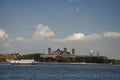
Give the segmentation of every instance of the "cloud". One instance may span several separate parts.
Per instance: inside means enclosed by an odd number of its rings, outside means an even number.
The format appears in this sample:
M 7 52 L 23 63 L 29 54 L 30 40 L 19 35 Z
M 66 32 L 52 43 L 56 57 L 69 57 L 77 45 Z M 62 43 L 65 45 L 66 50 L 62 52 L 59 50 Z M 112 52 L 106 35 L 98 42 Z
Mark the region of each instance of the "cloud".
M 92 34 L 86 35 L 84 39 L 85 40 L 92 40 L 101 39 L 101 37 L 102 39 L 101 34 L 98 34 L 94 33 Z
M 62 42 L 69 41 L 83 41 L 92 40 L 101 39 L 101 36 L 98 34 L 94 34 L 96 33 L 92 34 L 86 35 L 82 33 L 73 33 L 73 34 L 69 36 L 62 39 L 55 39 L 53 40 Z
M 5 31 L 5 30 L 0 28 L 0 39 L 4 39 L 3 40 L 7 38 L 8 36 L 8 35 Z
M 55 34 L 54 33 L 49 27 L 42 24 L 38 24 L 40 25 L 36 26 L 36 33 L 35 31 L 32 37 L 34 40 L 40 40 L 44 38 L 48 38 L 54 36 Z
M 120 38 L 120 32 L 113 32 L 109 31 L 109 32 L 98 33 L 94 33 L 85 35 L 85 34 L 80 32 L 71 34 L 72 35 L 67 36 L 63 38 L 59 38 L 61 39 L 54 37 L 52 37 L 56 34 L 47 26 L 42 24 L 40 24 L 36 26 L 36 31 L 32 34 L 30 39 L 27 39 L 23 37 L 16 37 L 16 39 L 15 40 L 23 42 L 34 42 L 34 40 L 43 40 L 47 38 L 47 40 L 56 41 L 62 42 L 71 41 L 85 41 L 96 40 L 106 38 Z M 0 28 L 0 39 L 4 39 L 8 37 L 8 35 L 5 31 L 5 30 Z M 13 41 L 14 41 L 14 39 L 10 40 Z
M 102 33 L 98 33 L 100 34 L 94 33 L 86 35 L 82 33 L 74 33 L 71 35 L 62 39 L 52 39 L 52 40 L 61 42 L 70 41 L 85 41 L 96 40 L 106 38 L 120 38 L 120 33 L 118 32 L 106 32 Z
M 85 35 L 82 33 L 75 33 L 65 38 L 66 40 L 77 41 L 75 40 L 80 40 L 84 39 Z
M 106 32 L 102 34 L 104 35 L 103 36 L 107 38 L 120 38 L 120 33 L 118 32 Z

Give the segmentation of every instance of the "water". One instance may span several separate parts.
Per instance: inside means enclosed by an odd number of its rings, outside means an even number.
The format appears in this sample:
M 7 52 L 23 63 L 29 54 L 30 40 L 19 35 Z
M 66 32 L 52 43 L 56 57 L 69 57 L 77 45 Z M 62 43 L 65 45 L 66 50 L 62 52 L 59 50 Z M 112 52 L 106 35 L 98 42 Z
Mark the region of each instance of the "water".
M 77 64 L 79 65 L 71 64 L 49 64 L 33 65 L 20 66 L 18 65 L 19 66 L 13 65 L 6 65 L 0 64 L 0 80 L 120 80 L 120 65 L 83 65 Z

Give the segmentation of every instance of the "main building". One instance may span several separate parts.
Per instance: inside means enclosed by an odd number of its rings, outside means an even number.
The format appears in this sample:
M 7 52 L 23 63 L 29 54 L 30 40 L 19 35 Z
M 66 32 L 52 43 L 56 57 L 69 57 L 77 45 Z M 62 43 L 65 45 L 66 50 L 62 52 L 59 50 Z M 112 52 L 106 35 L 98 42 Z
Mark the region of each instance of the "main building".
M 65 48 L 62 50 L 59 49 L 59 48 L 56 50 L 52 51 L 52 50 L 49 46 L 48 50 L 48 54 L 45 54 L 41 55 L 41 57 L 46 58 L 47 57 L 51 57 L 56 58 L 56 56 L 71 57 L 74 58 L 75 56 L 75 49 L 74 48 L 70 51 L 72 52 L 67 51 L 67 48 Z

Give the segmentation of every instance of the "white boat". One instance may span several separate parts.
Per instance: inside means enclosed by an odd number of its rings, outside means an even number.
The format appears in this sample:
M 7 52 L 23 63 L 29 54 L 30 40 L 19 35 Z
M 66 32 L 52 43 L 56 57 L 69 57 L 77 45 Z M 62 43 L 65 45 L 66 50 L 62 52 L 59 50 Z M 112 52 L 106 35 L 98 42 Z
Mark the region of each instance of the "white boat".
M 11 60 L 10 63 L 12 65 L 32 65 L 39 64 L 39 62 L 35 62 L 34 59 L 22 59 L 20 60 Z

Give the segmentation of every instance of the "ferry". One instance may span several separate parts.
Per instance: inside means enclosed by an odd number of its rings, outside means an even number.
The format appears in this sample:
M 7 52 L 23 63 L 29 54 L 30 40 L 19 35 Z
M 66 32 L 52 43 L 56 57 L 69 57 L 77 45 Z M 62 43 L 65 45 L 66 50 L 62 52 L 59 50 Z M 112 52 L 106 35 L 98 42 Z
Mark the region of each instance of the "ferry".
M 39 64 L 39 62 L 35 62 L 34 59 L 22 59 L 20 60 L 11 60 L 10 63 L 12 65 L 34 65 Z

